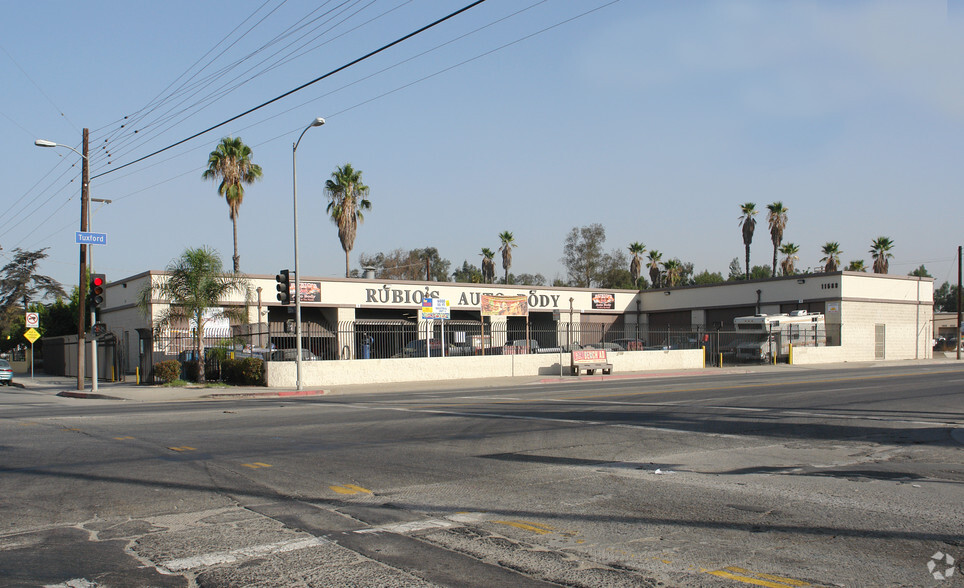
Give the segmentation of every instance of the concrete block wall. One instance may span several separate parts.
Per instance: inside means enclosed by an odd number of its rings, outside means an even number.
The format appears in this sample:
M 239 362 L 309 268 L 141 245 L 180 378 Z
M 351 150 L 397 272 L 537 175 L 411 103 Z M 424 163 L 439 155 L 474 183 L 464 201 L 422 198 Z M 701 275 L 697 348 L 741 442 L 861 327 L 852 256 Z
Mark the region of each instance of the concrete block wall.
M 875 359 L 875 324 L 885 324 L 885 359 L 891 360 L 902 359 L 923 359 L 932 357 L 931 331 L 932 327 L 932 307 L 926 305 L 852 301 L 842 301 L 841 306 L 842 338 L 842 346 L 845 351 L 842 361 L 866 361 Z
M 344 361 L 311 361 L 302 363 L 303 385 L 311 387 L 340 385 L 449 380 L 522 376 L 560 376 L 560 356 L 556 354 L 536 354 L 478 357 L 381 359 Z M 703 368 L 703 350 L 664 350 L 608 353 L 608 361 L 614 365 L 613 373 L 655 370 L 694 369 Z M 292 388 L 296 386 L 296 363 L 290 362 L 267 362 L 266 367 L 267 386 L 271 387 Z M 569 364 L 569 356 L 561 356 L 564 374 Z

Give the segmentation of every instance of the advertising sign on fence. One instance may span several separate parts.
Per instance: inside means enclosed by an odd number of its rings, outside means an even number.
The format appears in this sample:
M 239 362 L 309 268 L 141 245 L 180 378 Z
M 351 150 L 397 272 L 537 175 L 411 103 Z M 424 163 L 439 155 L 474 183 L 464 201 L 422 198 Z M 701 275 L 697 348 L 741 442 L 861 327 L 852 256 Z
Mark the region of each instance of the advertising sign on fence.
M 447 299 L 437 298 L 423 298 L 420 312 L 421 320 L 446 320 L 450 319 L 450 303 Z
M 508 296 L 495 296 L 482 294 L 480 303 L 481 316 L 528 316 L 528 304 L 526 295 Z

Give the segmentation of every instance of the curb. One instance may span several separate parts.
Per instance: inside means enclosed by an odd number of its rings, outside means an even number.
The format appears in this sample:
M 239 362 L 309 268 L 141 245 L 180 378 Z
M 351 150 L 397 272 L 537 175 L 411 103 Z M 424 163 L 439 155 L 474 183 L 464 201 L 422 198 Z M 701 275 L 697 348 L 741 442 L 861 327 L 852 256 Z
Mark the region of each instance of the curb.
M 251 398 L 278 398 L 301 397 L 325 395 L 330 392 L 327 390 L 305 390 L 301 391 L 258 392 L 246 393 L 215 393 L 202 396 L 201 398 L 212 399 L 228 399 Z
M 57 393 L 57 396 L 62 397 L 74 398 L 93 399 L 120 400 L 126 400 L 126 399 L 118 397 L 106 395 L 83 392 L 65 391 Z

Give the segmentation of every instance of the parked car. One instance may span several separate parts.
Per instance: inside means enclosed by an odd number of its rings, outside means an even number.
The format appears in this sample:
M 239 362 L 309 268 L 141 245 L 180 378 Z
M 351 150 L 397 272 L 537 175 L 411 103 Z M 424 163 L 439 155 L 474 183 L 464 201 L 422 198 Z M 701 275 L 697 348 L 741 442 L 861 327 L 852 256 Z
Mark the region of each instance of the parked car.
M 590 349 L 605 350 L 608 352 L 612 352 L 625 351 L 626 349 L 622 346 L 616 343 L 608 342 L 596 342 L 583 345 L 583 349 Z
M 0 359 L 0 384 L 7 385 L 12 385 L 13 371 L 11 365 L 6 359 Z
M 392 357 L 396 358 L 427 357 L 430 352 L 431 357 L 441 357 L 443 348 L 440 340 L 434 339 L 428 341 L 428 348 L 426 347 L 427 341 L 424 339 L 414 339 L 406 344 L 402 351 Z M 462 355 L 461 349 L 456 346 L 448 343 L 445 356 Z
M 297 357 L 297 349 L 284 349 L 272 351 L 269 357 L 269 361 L 296 361 Z M 307 349 L 302 349 L 302 361 L 310 361 L 319 360 L 320 358 Z
M 612 341 L 624 349 L 624 350 L 633 351 L 643 350 L 646 346 L 646 342 L 635 338 L 619 338 Z

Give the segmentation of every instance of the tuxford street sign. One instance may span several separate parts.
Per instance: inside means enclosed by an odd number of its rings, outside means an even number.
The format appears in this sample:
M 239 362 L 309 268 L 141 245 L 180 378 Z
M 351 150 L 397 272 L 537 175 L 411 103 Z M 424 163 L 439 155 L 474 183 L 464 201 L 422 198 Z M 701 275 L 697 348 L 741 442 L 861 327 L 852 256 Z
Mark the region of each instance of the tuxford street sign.
M 107 237 L 106 233 L 98 233 L 77 231 L 75 244 L 98 245 L 107 245 Z

